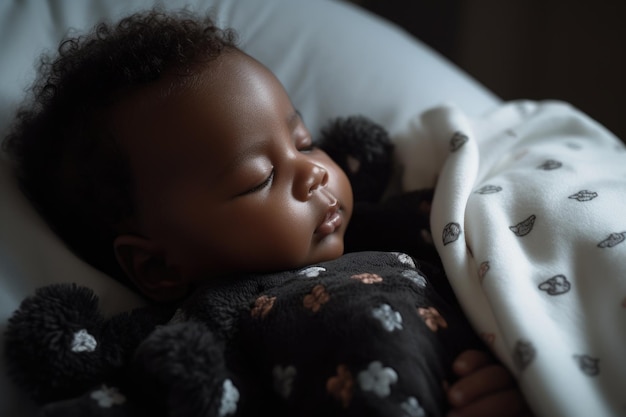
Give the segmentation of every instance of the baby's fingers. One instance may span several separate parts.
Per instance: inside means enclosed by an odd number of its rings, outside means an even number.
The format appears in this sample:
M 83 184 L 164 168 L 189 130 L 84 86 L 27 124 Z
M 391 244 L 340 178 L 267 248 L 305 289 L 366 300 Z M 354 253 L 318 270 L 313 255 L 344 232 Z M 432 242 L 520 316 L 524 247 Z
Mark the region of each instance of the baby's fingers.
M 476 401 L 462 407 L 452 409 L 447 417 L 521 417 L 532 416 L 523 398 L 517 389 L 511 389 L 488 396 L 483 397 Z
M 465 376 L 473 372 L 494 362 L 493 358 L 485 352 L 478 350 L 465 350 L 455 360 L 453 364 L 453 369 L 456 374 L 460 376 Z
M 488 365 L 459 380 L 451 386 L 448 392 L 449 403 L 454 407 L 462 407 L 470 403 L 478 401 L 482 397 L 489 396 L 495 393 L 516 387 L 515 381 L 507 369 L 499 365 Z

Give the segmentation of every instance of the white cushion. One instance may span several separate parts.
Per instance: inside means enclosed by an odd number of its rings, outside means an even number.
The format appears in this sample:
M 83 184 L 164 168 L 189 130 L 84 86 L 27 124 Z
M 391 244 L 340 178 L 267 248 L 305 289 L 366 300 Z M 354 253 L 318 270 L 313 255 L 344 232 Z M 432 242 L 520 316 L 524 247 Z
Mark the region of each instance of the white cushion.
M 498 103 L 499 99 L 430 49 L 398 28 L 350 4 L 326 0 L 178 0 L 164 2 L 168 8 L 187 7 L 203 14 L 211 8 L 220 25 L 235 28 L 239 34 L 240 47 L 272 69 L 285 86 L 312 132 L 316 133 L 329 118 L 353 114 L 363 114 L 384 125 L 393 134 L 402 130 L 412 116 L 429 107 L 451 101 L 471 115 L 483 113 Z M 35 288 L 51 283 L 72 281 L 91 286 L 101 297 L 103 310 L 110 314 L 140 305 L 141 301 L 135 294 L 82 262 L 72 255 L 46 227 L 17 189 L 5 162 L 0 159 L 0 330 L 4 331 L 9 316 Z M 101 19 L 116 19 L 135 10 L 151 6 L 154 0 L 83 0 L 24 0 L 0 2 L 0 137 L 4 137 L 15 109 L 35 76 L 35 63 L 42 50 L 54 51 L 59 41 L 70 30 L 85 30 Z M 34 413 L 33 405 L 21 396 L 8 381 L 0 364 L 0 416 L 28 416 Z

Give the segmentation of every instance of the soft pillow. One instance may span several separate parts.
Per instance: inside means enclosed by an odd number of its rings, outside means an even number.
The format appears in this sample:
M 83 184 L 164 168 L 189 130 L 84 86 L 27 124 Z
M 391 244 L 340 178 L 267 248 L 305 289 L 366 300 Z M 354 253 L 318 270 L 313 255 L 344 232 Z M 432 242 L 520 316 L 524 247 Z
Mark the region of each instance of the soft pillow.
M 407 125 L 411 117 L 426 108 L 446 102 L 453 102 L 470 114 L 481 114 L 500 101 L 475 81 L 424 45 L 396 27 L 348 3 L 326 0 L 177 0 L 165 2 L 167 8 L 186 7 L 203 14 L 211 9 L 219 24 L 235 28 L 239 34 L 240 47 L 272 69 L 283 83 L 313 133 L 329 118 L 351 114 L 363 114 L 384 125 L 393 136 Z M 0 331 L 4 331 L 7 319 L 20 302 L 38 287 L 55 282 L 72 281 L 92 287 L 101 298 L 103 310 L 112 313 L 139 305 L 142 301 L 135 294 L 74 257 L 47 228 L 18 190 L 5 161 L 0 158 L 0 232 Z M 34 1 L 0 2 L 0 137 L 4 137 L 16 108 L 35 75 L 35 61 L 42 51 L 55 51 L 59 40 L 68 33 L 85 30 L 101 19 L 117 19 L 129 13 L 162 2 L 151 0 L 119 1 L 101 0 Z M 28 400 L 21 398 L 7 380 L 0 365 L 0 415 L 31 415 L 34 409 Z

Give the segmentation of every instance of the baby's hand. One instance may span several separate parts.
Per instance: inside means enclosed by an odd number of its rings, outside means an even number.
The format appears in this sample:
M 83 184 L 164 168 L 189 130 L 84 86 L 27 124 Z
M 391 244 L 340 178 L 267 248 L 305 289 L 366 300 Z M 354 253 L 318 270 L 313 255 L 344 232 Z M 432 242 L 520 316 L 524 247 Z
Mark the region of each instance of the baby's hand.
M 450 388 L 448 392 L 448 399 L 451 405 L 451 410 L 447 417 L 531 417 L 532 414 L 513 377 L 505 367 L 497 362 L 487 353 L 477 350 L 468 350 L 461 353 L 453 363 L 453 370 L 460 377 Z

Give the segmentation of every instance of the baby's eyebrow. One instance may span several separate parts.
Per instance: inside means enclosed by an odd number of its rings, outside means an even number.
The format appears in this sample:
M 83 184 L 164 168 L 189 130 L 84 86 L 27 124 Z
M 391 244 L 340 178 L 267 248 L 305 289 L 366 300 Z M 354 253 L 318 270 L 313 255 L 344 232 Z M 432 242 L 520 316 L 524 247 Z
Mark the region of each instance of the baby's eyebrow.
M 237 170 L 237 169 L 242 163 L 253 155 L 258 154 L 266 145 L 261 141 L 254 141 L 253 143 L 229 161 L 220 172 L 219 171 L 215 179 L 220 180 L 225 178 Z
M 219 180 L 226 177 L 237 169 L 240 164 L 251 156 L 259 153 L 266 145 L 263 141 L 254 141 L 253 143 L 228 162 L 226 166 L 218 173 L 216 178 Z M 292 133 L 302 120 L 300 112 L 294 109 L 294 111 L 288 115 L 286 119 L 287 125 Z
M 287 119 L 288 126 L 293 130 L 302 120 L 302 116 L 299 110 L 295 109 L 294 109 L 293 113 L 290 114 Z

